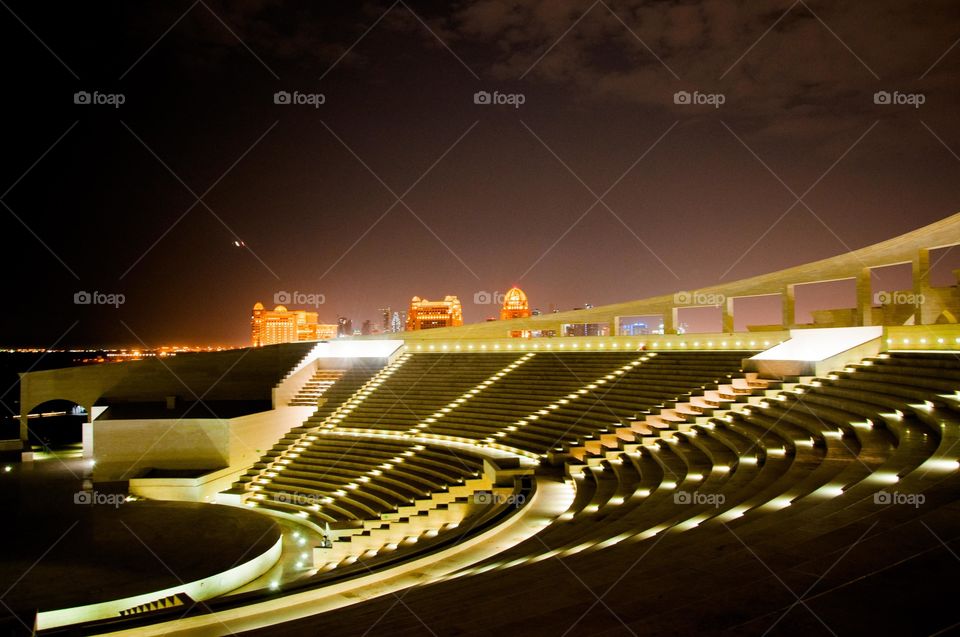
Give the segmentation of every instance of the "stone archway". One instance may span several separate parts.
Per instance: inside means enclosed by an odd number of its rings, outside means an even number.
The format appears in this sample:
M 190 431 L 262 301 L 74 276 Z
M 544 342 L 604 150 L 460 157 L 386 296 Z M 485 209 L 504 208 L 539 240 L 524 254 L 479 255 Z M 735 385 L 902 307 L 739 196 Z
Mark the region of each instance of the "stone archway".
M 89 408 L 75 401 L 63 398 L 54 398 L 42 402 L 28 409 L 21 410 L 21 440 L 24 445 L 24 452 L 30 453 L 37 447 L 46 452 L 67 449 L 73 445 L 82 445 L 83 452 L 87 452 L 89 434 L 88 430 L 91 417 Z

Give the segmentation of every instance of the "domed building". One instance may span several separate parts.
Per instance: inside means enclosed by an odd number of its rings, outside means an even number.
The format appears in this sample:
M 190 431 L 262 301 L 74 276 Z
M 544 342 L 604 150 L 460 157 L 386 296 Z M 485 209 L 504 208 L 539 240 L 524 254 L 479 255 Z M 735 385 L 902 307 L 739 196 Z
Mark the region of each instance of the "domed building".
M 442 301 L 432 301 L 416 296 L 412 297 L 407 316 L 406 331 L 413 331 L 445 327 L 463 326 L 462 311 L 462 306 L 458 297 L 454 295 L 446 295 Z
M 500 320 L 519 318 L 527 318 L 531 316 L 527 295 L 519 288 L 514 286 L 505 294 L 503 304 L 500 313 Z

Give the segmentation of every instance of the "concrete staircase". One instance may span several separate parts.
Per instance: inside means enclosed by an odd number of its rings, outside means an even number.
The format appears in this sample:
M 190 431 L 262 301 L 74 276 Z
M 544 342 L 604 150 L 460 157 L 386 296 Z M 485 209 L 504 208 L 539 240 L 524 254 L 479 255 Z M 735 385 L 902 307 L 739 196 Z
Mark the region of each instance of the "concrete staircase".
M 340 370 L 318 369 L 310 379 L 301 387 L 297 393 L 288 403 L 289 406 L 316 406 L 324 393 L 342 377 L 345 371 L 341 369 Z
M 322 571 L 328 571 L 341 566 L 346 566 L 360 559 L 368 559 L 406 547 L 456 529 L 469 519 L 473 519 L 507 503 L 515 489 L 506 487 L 494 487 L 489 478 L 482 477 L 468 480 L 459 485 L 451 485 L 446 491 L 432 493 L 429 497 L 417 499 L 411 505 L 398 507 L 396 511 L 384 512 L 379 518 L 363 521 L 362 526 L 340 532 L 330 548 L 317 547 L 313 549 L 314 567 Z
M 245 502 L 251 494 L 250 488 L 255 480 L 268 473 L 285 468 L 288 454 L 297 452 L 299 446 L 306 441 L 307 437 L 320 426 L 328 426 L 337 419 L 344 409 L 362 399 L 370 390 L 381 382 L 384 375 L 388 375 L 406 359 L 402 358 L 397 362 L 382 368 L 340 370 L 340 375 L 336 382 L 329 384 L 324 390 L 327 399 L 318 408 L 303 424 L 293 428 L 276 443 L 259 461 L 249 468 L 225 494 L 239 496 L 241 502 Z
M 704 425 L 714 418 L 723 419 L 729 412 L 744 410 L 784 391 L 791 391 L 803 382 L 809 382 L 814 379 L 805 377 L 783 381 L 762 379 L 755 373 L 747 373 L 741 378 L 734 378 L 727 382 L 692 393 L 686 400 L 669 401 L 645 414 L 611 427 L 607 433 L 600 433 L 595 438 L 583 440 L 576 444 L 565 444 L 562 453 L 553 455 L 569 458 L 566 471 L 570 474 L 581 473 L 583 466 L 597 466 L 608 457 L 615 457 L 624 451 L 635 452 L 639 446 L 655 446 L 659 440 L 672 439 L 676 433 L 690 431 L 694 425 Z
M 176 594 L 165 597 L 127 609 L 121 610 L 119 614 L 122 617 L 127 617 L 160 611 L 182 606 L 193 601 L 185 593 L 177 593 Z

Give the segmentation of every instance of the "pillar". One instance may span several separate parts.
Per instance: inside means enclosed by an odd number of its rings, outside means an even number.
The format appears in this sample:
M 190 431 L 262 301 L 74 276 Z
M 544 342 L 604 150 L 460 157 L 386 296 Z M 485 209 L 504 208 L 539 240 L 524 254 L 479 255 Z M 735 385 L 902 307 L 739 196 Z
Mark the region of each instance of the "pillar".
M 82 424 L 82 457 L 86 459 L 94 459 L 94 438 L 92 417 L 92 413 L 88 418 L 88 421 Z
M 930 258 L 928 249 L 920 249 L 914 258 L 912 263 L 913 295 L 917 298 L 914 317 L 915 325 L 930 324 L 935 322 L 937 313 L 933 301 L 932 288 L 930 284 Z
M 721 304 L 722 332 L 727 333 L 734 333 L 734 312 L 733 314 L 734 299 L 728 296 Z
M 782 296 L 782 318 L 783 326 L 786 330 L 795 325 L 795 285 L 790 284 L 785 286 Z
M 862 268 L 858 274 L 856 281 L 856 325 L 861 326 L 868 326 L 872 325 L 872 305 L 873 307 L 871 272 L 871 268 Z
M 674 307 L 664 312 L 662 316 L 663 318 L 663 330 L 664 334 L 676 334 L 676 325 L 678 321 L 678 308 Z

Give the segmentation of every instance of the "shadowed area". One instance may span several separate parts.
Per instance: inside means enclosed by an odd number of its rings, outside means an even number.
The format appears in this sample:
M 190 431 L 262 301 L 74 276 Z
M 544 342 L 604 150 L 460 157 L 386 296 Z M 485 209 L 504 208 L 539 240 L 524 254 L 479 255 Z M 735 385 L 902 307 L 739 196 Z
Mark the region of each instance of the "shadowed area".
M 32 466 L 28 463 L 2 475 L 0 497 L 6 510 L 16 511 L 16 518 L 6 518 L 6 546 L 0 566 L 0 579 L 9 589 L 2 601 L 28 624 L 33 622 L 32 612 L 91 604 L 155 591 L 211 576 L 250 560 L 268 550 L 280 537 L 280 528 L 269 518 L 236 508 L 197 503 L 124 501 L 124 495 L 98 485 L 96 490 L 77 497 L 90 462 L 79 460 L 49 461 Z M 17 626 L 4 608 L 5 621 L 1 625 Z

